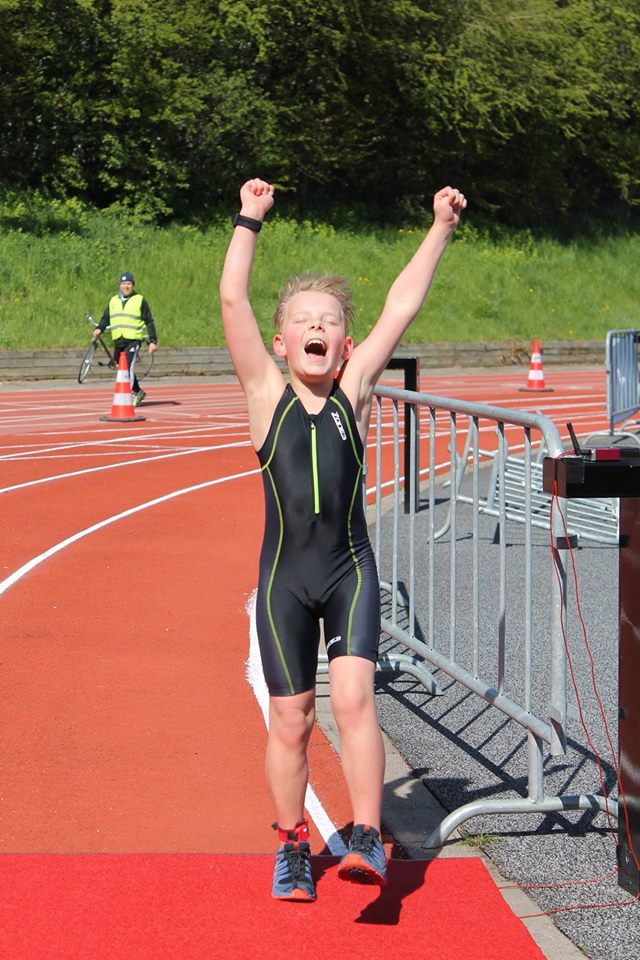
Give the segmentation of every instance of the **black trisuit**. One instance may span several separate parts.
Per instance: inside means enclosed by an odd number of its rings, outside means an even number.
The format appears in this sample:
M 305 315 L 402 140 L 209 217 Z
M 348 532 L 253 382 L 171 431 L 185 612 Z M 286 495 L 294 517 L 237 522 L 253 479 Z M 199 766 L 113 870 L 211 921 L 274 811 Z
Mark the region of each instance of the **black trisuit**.
M 356 655 L 376 662 L 380 621 L 379 584 L 374 556 L 367 534 L 362 491 L 363 448 L 350 402 L 335 382 L 323 409 L 317 415 L 308 414 L 291 386 L 287 385 L 275 411 L 268 435 L 258 455 L 262 469 L 265 495 L 265 534 L 261 553 L 256 619 L 263 669 L 270 694 L 277 696 L 293 695 L 315 688 L 320 630 L 319 619 L 324 617 L 324 633 L 329 660 L 340 655 Z

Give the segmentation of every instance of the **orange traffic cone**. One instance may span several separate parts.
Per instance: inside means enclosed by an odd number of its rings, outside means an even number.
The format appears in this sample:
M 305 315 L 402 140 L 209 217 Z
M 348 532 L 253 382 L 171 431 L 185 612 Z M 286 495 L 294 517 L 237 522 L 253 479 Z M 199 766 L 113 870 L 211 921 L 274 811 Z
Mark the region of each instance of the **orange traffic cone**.
M 144 416 L 135 413 L 129 373 L 126 356 L 123 351 L 119 357 L 111 414 L 100 417 L 100 421 L 121 422 L 132 422 L 146 420 Z
M 533 345 L 531 356 L 529 373 L 526 387 L 519 388 L 519 391 L 552 392 L 553 388 L 547 387 L 545 385 L 543 366 L 539 341 L 535 338 Z

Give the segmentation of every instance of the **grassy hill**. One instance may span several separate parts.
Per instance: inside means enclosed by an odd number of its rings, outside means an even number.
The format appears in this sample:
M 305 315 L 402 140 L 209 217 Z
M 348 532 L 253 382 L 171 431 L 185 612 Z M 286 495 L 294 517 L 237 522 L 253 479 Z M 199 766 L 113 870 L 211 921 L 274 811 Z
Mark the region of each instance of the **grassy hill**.
M 187 226 L 156 227 L 128 222 L 111 215 L 87 212 L 67 206 L 45 222 L 24 224 L 18 216 L 0 218 L 0 349 L 21 349 L 80 346 L 88 340 L 87 311 L 99 318 L 110 296 L 116 291 L 118 274 L 125 269 L 135 273 L 138 290 L 150 300 L 162 346 L 223 346 L 217 291 L 221 268 L 232 226 L 226 219 L 203 231 Z M 521 233 L 492 237 L 475 230 L 470 213 L 442 261 L 426 305 L 406 339 L 412 342 L 603 338 L 608 330 L 640 326 L 640 237 L 633 234 L 584 238 L 566 242 Z M 266 340 L 272 338 L 271 319 L 278 289 L 289 274 L 309 269 L 342 273 L 349 278 L 358 307 L 354 337 L 361 340 L 376 319 L 390 283 L 417 246 L 426 226 L 408 225 L 377 230 L 280 219 L 271 217 L 260 234 L 252 287 L 252 302 Z

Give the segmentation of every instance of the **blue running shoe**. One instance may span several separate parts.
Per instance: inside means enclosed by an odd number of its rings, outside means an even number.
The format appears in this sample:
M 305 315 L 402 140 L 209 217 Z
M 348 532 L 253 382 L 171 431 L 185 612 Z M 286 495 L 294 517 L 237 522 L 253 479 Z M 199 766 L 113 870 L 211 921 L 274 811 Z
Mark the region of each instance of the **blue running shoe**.
M 276 859 L 272 892 L 272 896 L 277 899 L 283 900 L 316 901 L 316 892 L 311 872 L 309 843 L 304 841 L 298 843 L 288 842 L 276 853 Z
M 385 851 L 378 832 L 375 828 L 362 824 L 354 825 L 352 837 L 347 852 L 342 859 L 339 868 L 338 875 L 341 879 L 354 882 L 375 884 L 382 887 L 386 885 L 387 863 Z

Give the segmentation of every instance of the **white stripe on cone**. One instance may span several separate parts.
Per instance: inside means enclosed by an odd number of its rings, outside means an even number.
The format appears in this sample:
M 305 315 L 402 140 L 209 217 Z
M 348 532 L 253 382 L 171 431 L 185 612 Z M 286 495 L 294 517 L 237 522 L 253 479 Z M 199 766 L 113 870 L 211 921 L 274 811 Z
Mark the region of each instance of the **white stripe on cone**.
M 544 376 L 541 352 L 539 341 L 536 339 L 533 343 L 532 348 L 530 366 L 527 383 L 527 388 L 536 390 L 545 389 Z
M 145 419 L 136 415 L 133 404 L 133 395 L 131 387 L 130 376 L 124 353 L 120 355 L 117 371 L 111 411 L 109 417 L 112 419 Z

